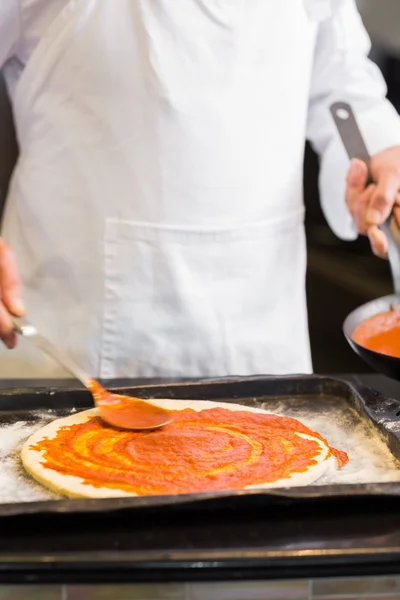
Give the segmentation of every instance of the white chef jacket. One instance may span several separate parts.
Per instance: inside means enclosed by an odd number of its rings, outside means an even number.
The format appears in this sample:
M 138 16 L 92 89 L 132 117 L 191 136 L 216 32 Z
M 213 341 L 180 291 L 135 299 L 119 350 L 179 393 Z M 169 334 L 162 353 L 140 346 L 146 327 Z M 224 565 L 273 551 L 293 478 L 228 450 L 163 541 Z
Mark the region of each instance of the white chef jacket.
M 345 172 L 349 164 L 328 111 L 330 103 L 339 99 L 352 102 L 371 153 L 400 143 L 400 121 L 392 106 L 385 99 L 385 86 L 379 71 L 367 58 L 369 42 L 353 0 L 54 0 L 2 0 L 0 7 L 0 53 L 13 106 L 21 154 L 11 183 L 2 233 L 17 254 L 29 316 L 48 337 L 79 361 L 92 375 L 107 378 L 119 376 L 196 376 L 303 373 L 312 371 L 308 336 L 305 288 L 306 252 L 303 221 L 302 176 L 304 141 L 308 137 L 322 157 L 320 180 L 323 210 L 333 230 L 344 239 L 354 239 L 356 231 L 344 203 Z M 0 354 L 0 376 L 64 376 L 58 367 L 22 342 L 18 350 Z

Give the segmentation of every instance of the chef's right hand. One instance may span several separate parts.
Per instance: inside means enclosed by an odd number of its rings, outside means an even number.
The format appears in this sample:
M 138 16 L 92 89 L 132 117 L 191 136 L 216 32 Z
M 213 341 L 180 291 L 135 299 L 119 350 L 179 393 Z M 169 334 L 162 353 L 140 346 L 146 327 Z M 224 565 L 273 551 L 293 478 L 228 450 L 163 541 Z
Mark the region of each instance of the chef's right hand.
M 25 311 L 22 299 L 22 283 L 18 272 L 16 259 L 14 254 L 8 245 L 0 237 L 0 338 L 9 349 L 16 347 L 16 335 L 14 331 L 11 316 L 22 317 Z
M 356 159 L 351 162 L 347 175 L 346 190 L 346 200 L 348 208 L 360 233 L 368 236 L 373 253 L 382 258 L 387 258 L 387 238 L 379 226 L 393 213 L 400 226 L 400 146 L 385 150 L 371 157 L 370 167 L 373 183 L 368 185 L 368 168 L 365 162 Z

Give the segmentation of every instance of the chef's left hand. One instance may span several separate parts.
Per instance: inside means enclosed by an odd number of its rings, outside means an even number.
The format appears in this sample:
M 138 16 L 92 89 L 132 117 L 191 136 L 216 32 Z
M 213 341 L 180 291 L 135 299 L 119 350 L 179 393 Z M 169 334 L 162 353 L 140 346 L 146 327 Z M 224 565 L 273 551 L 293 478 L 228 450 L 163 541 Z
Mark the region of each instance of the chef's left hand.
M 367 186 L 368 170 L 366 165 L 363 161 L 356 159 L 352 161 L 347 175 L 346 190 L 346 203 L 360 233 L 368 236 L 373 253 L 382 258 L 387 258 L 387 242 L 385 234 L 378 227 L 387 219 L 393 210 L 395 216 L 400 226 L 400 145 L 383 151 L 371 157 L 370 167 L 373 183 Z

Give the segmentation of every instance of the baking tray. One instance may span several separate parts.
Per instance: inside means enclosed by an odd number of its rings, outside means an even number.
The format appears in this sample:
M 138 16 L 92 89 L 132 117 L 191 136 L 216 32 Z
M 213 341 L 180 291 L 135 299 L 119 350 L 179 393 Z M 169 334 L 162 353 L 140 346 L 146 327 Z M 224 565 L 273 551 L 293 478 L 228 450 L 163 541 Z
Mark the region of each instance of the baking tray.
M 169 398 L 234 402 L 297 418 L 326 437 L 331 445 L 347 451 L 350 457 L 349 466 L 337 474 L 324 476 L 313 486 L 265 490 L 231 491 L 200 494 L 140 497 L 98 500 L 86 499 L 61 499 L 44 489 L 25 473 L 19 461 L 19 450 L 26 437 L 49 421 L 92 406 L 90 393 L 81 389 L 16 389 L 0 391 L 0 492 L 0 518 L 20 515 L 98 513 L 121 511 L 160 510 L 166 511 L 185 510 L 240 508 L 310 504 L 318 500 L 324 502 L 344 500 L 356 502 L 363 497 L 399 497 L 400 490 L 400 402 L 386 397 L 362 385 L 349 383 L 344 380 L 320 376 L 294 376 L 290 377 L 258 377 L 211 380 L 187 383 L 149 385 L 138 387 L 112 387 L 115 392 L 146 398 Z

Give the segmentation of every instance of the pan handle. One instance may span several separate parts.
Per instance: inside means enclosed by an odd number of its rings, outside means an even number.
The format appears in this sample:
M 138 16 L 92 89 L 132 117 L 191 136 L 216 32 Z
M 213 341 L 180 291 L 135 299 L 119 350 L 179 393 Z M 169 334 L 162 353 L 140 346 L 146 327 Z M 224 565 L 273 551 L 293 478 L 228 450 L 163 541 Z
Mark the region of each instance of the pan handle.
M 342 102 L 335 102 L 330 106 L 330 111 L 350 160 L 357 158 L 364 161 L 367 164 L 369 173 L 367 185 L 373 183 L 373 179 L 370 170 L 370 156 L 357 122 L 352 108 L 348 103 Z M 388 243 L 388 254 L 392 276 L 394 290 L 396 294 L 400 294 L 400 229 L 396 219 L 391 215 L 380 227 L 387 237 Z
M 350 160 L 359 159 L 363 161 L 367 164 L 369 174 L 368 185 L 373 182 L 372 176 L 370 172 L 370 156 L 357 122 L 352 108 L 348 103 L 342 102 L 336 102 L 330 106 L 331 113 L 345 148 Z

